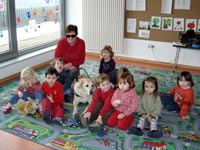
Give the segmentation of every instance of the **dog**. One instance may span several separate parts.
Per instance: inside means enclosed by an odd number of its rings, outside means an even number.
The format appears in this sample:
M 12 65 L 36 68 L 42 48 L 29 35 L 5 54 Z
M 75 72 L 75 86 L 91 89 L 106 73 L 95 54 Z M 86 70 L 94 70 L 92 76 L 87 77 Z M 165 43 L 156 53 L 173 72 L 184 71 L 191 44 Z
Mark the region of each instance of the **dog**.
M 72 89 L 74 93 L 73 108 L 73 118 L 75 114 L 78 113 L 78 107 L 79 103 L 88 103 L 90 104 L 91 103 L 93 92 L 94 94 L 95 86 L 94 82 L 91 78 L 87 77 L 84 77 L 83 75 L 83 77 L 78 79 L 77 81 L 76 79 L 72 85 Z M 87 107 L 86 107 L 85 111 L 83 113 L 86 111 Z

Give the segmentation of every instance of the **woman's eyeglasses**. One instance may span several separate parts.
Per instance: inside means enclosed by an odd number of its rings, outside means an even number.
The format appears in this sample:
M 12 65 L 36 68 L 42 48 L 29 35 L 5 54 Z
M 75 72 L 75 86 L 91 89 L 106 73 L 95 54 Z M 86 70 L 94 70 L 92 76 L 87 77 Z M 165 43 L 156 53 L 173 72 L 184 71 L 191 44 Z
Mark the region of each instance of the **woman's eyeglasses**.
M 71 38 L 69 37 L 74 38 L 76 37 L 75 33 L 74 35 L 66 35 L 67 38 Z

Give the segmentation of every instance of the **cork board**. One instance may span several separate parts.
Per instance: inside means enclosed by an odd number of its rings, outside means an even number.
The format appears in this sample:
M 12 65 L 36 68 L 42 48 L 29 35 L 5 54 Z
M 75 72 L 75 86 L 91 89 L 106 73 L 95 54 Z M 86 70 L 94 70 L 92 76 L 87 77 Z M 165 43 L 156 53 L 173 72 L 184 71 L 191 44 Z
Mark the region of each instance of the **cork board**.
M 155 29 L 150 28 L 150 37 L 148 38 L 144 38 L 138 37 L 139 21 L 147 21 L 151 22 L 151 18 L 152 16 L 165 17 L 180 18 L 184 18 L 184 21 L 185 22 L 186 22 L 185 19 L 197 19 L 197 23 L 200 18 L 199 13 L 200 15 L 200 0 L 191 0 L 190 10 L 180 10 L 174 9 L 174 1 L 176 0 L 173 0 L 172 13 L 170 14 L 161 14 L 161 6 L 162 0 L 147 0 L 146 3 L 146 11 L 125 11 L 125 19 L 124 34 L 125 38 L 141 39 L 145 40 L 160 41 L 165 42 L 169 42 L 178 41 L 179 39 L 179 32 L 177 31 L 169 30 Z M 128 33 L 127 30 L 127 18 L 136 18 L 137 22 L 136 23 L 136 33 Z M 185 27 L 185 23 L 184 23 L 184 27 Z

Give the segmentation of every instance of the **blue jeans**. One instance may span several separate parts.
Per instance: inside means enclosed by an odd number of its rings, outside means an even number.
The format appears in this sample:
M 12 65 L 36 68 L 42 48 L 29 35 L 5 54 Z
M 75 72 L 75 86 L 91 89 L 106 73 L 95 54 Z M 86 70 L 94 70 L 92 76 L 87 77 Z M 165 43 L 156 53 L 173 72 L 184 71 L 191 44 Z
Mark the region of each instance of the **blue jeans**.
M 41 101 L 42 103 L 43 97 L 43 92 L 42 91 L 38 92 L 40 91 L 34 92 L 34 94 L 30 94 L 25 91 L 24 90 L 22 99 L 26 101 L 29 96 L 31 99 L 38 99 L 40 103 Z M 9 103 L 11 103 L 13 105 L 17 103 L 19 101 L 20 97 L 17 96 L 19 95 L 14 94 L 16 95 L 13 95 L 9 101 Z
M 178 105 L 174 100 L 174 95 L 165 93 L 161 96 L 161 101 L 164 107 L 165 108 L 169 111 L 174 111 L 179 112 L 180 110 L 180 109 Z

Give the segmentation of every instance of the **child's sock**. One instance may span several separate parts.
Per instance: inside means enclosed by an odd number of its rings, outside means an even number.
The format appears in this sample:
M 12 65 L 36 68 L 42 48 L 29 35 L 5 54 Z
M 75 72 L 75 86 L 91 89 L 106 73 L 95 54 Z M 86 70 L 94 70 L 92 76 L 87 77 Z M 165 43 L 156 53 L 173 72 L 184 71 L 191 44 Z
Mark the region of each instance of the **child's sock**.
M 137 123 L 137 127 L 141 129 L 141 131 L 144 127 L 144 125 L 145 121 L 144 118 L 140 117 L 139 120 L 138 125 Z
M 156 130 L 157 130 L 157 123 L 156 119 L 152 119 L 150 123 L 150 129 L 151 131 Z

